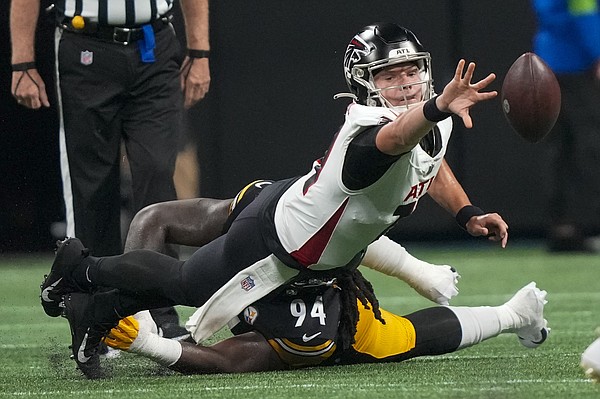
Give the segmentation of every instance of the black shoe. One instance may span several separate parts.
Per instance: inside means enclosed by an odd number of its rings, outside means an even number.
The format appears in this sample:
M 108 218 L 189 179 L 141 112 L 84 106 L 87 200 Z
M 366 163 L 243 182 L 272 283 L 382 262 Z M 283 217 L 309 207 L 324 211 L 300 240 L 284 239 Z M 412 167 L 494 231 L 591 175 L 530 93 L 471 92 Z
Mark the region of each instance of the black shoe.
M 67 282 L 64 278 L 65 274 L 70 273 L 83 259 L 89 255 L 89 250 L 85 248 L 79 239 L 75 238 L 67 238 L 62 241 L 57 241 L 57 248 L 55 258 L 49 274 L 44 276 L 44 280 L 40 286 L 41 292 L 40 296 L 42 306 L 46 314 L 51 317 L 57 317 L 61 315 L 63 306 L 62 297 L 68 293 L 74 291 L 74 287 Z
M 174 307 L 164 307 L 150 310 L 150 313 L 159 330 L 159 335 L 160 335 L 166 338 L 182 341 L 190 337 L 189 332 L 183 327 L 179 325 L 179 315 Z
M 98 351 L 102 337 L 109 331 L 95 325 L 93 316 L 94 308 L 94 303 L 93 296 L 88 293 L 80 293 L 74 292 L 64 296 L 64 315 L 67 319 L 69 323 L 72 337 L 72 347 L 73 357 L 82 373 L 89 379 L 97 379 L 104 378 L 105 374 L 100 365 L 100 359 Z
M 173 339 L 179 341 L 185 340 L 191 336 L 187 329 L 177 324 L 169 323 L 165 323 L 158 326 L 159 331 L 159 335 L 165 338 Z

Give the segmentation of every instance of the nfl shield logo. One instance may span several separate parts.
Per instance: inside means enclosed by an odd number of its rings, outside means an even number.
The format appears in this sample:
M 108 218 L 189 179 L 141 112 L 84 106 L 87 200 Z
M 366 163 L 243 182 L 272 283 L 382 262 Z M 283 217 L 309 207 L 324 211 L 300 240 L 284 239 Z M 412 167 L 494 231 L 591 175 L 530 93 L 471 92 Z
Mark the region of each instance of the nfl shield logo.
M 253 279 L 249 276 L 248 276 L 241 281 L 241 286 L 245 291 L 249 291 L 253 288 L 255 287 L 255 283 Z
M 89 51 L 85 50 L 87 51 L 82 51 L 80 55 L 80 63 L 83 65 L 91 65 L 93 62 L 93 52 Z

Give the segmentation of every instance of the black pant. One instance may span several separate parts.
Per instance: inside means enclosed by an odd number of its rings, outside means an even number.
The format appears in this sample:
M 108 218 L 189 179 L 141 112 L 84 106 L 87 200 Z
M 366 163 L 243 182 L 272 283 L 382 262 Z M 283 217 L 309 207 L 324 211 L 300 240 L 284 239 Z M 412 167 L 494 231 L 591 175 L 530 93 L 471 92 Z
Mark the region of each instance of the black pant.
M 182 97 L 179 84 L 180 46 L 171 27 L 166 27 L 156 33 L 155 63 L 142 63 L 136 43 L 126 45 L 106 42 L 89 36 L 65 31 L 58 37 L 57 66 L 57 81 L 61 119 L 61 165 L 67 217 L 67 235 L 79 237 L 95 256 L 113 255 L 123 252 L 120 225 L 120 146 L 122 139 L 125 144 L 132 176 L 133 213 L 149 204 L 177 198 L 173 178 L 179 141 L 180 111 L 182 107 Z
M 101 258 L 89 257 L 84 261 L 84 269 L 90 262 L 89 275 L 94 285 L 118 289 L 111 292 L 103 302 L 107 307 L 103 313 L 110 317 L 115 315 L 114 308 L 119 316 L 126 316 L 141 310 L 176 305 L 200 307 L 220 288 L 240 271 L 271 255 L 270 249 L 265 245 L 259 224 L 264 206 L 270 198 L 268 194 L 277 186 L 275 184 L 264 189 L 255 201 L 249 204 L 235 220 L 226 234 L 200 248 L 187 261 L 181 261 L 159 253 L 148 250 L 134 250 L 121 255 Z M 85 272 L 82 268 L 79 284 L 85 287 Z

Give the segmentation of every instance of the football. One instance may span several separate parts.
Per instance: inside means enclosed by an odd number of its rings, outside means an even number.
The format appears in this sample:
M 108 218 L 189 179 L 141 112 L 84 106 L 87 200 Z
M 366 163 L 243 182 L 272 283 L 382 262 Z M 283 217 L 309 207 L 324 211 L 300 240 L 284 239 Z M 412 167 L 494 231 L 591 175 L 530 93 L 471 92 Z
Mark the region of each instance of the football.
M 504 79 L 501 92 L 501 101 L 503 112 L 509 123 L 519 136 L 531 143 L 539 142 L 547 135 L 554 125 L 559 115 L 561 104 L 561 94 L 558 82 L 553 72 L 540 57 L 533 53 L 527 52 L 519 57 L 511 66 Z

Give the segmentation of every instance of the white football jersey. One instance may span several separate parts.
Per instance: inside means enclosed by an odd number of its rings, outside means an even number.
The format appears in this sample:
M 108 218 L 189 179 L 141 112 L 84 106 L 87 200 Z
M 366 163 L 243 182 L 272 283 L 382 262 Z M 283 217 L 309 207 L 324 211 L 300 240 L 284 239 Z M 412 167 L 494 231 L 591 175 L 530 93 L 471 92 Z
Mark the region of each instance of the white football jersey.
M 409 153 L 403 155 L 374 183 L 361 190 L 352 190 L 343 185 L 342 170 L 349 144 L 355 137 L 367 127 L 374 127 L 397 117 L 397 111 L 381 107 L 369 107 L 353 103 L 348 109 L 345 122 L 335 139 L 321 165 L 295 182 L 281 197 L 276 207 L 274 220 L 278 238 L 285 249 L 301 264 L 313 270 L 323 270 L 343 266 L 393 225 L 400 218 L 399 213 L 408 214 L 414 210 L 420 197 L 425 195 L 441 165 L 452 130 L 452 119 L 448 118 L 437 124 L 442 138 L 441 150 L 432 157 L 418 145 Z M 403 212 L 398 211 L 404 206 Z

